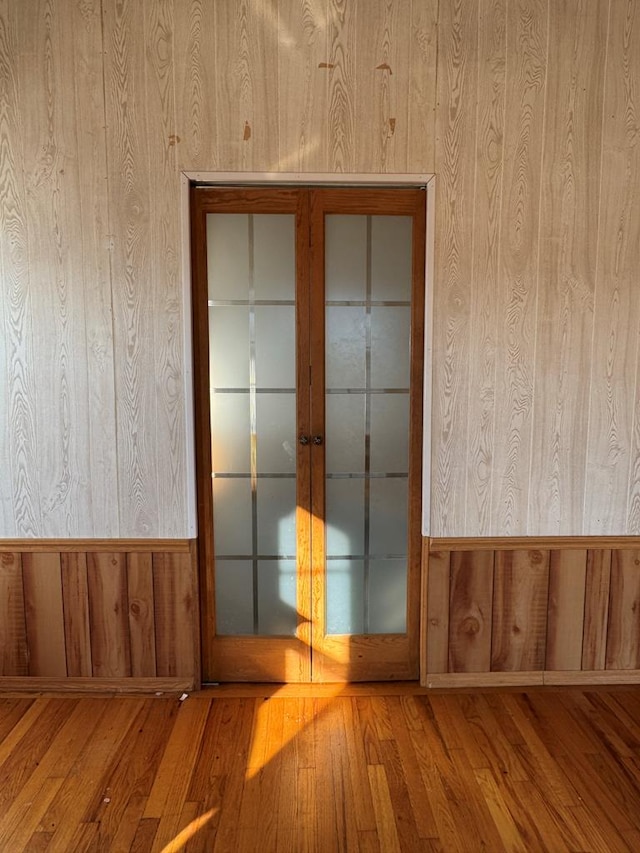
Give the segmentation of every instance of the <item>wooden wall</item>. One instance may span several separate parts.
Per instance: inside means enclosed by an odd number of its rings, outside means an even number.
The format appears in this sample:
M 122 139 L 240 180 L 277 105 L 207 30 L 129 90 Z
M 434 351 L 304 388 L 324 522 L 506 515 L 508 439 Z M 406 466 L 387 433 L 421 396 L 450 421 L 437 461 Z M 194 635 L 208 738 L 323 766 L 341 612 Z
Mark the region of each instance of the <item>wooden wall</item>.
M 640 1 L 634 0 L 256 0 L 0 0 L 0 537 L 192 537 L 188 397 L 189 369 L 179 171 L 436 172 L 437 190 L 434 303 L 432 536 L 640 534 L 639 289 L 640 250 L 638 97 L 640 74 Z
M 426 594 L 423 616 L 425 639 L 422 682 L 430 686 L 463 685 L 624 682 L 640 681 L 640 540 L 609 543 L 588 539 L 580 541 L 515 539 L 500 540 L 434 540 L 425 544 Z
M 14 552 L 7 543 L 0 550 L 0 689 L 40 685 L 89 687 L 96 690 L 110 687 L 156 689 L 164 687 L 192 687 L 199 682 L 198 597 L 194 547 L 176 540 L 168 542 L 142 543 L 43 543 Z

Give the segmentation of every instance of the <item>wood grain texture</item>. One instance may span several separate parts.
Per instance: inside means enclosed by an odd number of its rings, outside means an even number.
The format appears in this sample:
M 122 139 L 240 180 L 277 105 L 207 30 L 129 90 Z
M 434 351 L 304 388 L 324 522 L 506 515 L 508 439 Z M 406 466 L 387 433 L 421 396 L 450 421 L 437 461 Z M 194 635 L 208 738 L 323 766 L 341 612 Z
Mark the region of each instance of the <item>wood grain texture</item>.
M 439 553 L 430 553 L 428 563 L 426 608 L 424 612 L 423 630 L 426 630 L 426 672 L 430 673 L 447 672 L 449 660 L 449 619 L 450 583 L 450 554 L 445 552 Z
M 494 573 L 493 628 L 491 668 L 498 671 L 544 670 L 547 635 L 547 607 L 549 576 L 549 551 L 528 551 L 501 552 L 496 554 Z
M 409 43 L 410 56 L 408 96 L 408 127 L 407 170 L 416 173 L 432 173 L 436 172 L 435 157 L 436 76 L 438 35 L 438 0 L 425 0 L 425 2 L 411 3 L 411 13 Z
M 154 582 L 152 561 L 154 555 L 148 553 L 144 554 L 127 554 L 127 586 L 128 618 L 131 652 L 131 676 L 144 676 L 157 671 L 156 662 L 156 636 Z
M 25 554 L 22 558 L 22 569 L 25 615 L 29 653 L 29 674 L 35 676 L 49 675 L 56 676 L 67 676 L 60 554 L 51 554 Z
M 161 676 L 177 676 L 186 662 L 191 661 L 191 670 L 195 669 L 196 653 L 194 642 L 197 609 L 194 588 L 191 560 L 189 556 L 155 554 L 153 560 L 153 572 L 155 611 L 157 673 Z
M 640 780 L 633 758 L 640 742 L 640 710 L 633 690 L 552 690 L 488 692 L 474 699 L 466 693 L 426 696 L 408 692 L 401 700 L 369 687 L 369 697 L 284 697 L 263 692 L 252 698 L 219 698 L 209 690 L 178 704 L 175 698 L 39 698 L 17 706 L 10 698 L 0 702 L 0 730 L 5 732 L 0 755 L 0 831 L 8 849 L 113 850 L 160 850 L 178 847 L 196 851 L 255 850 L 262 849 L 323 851 L 504 850 L 525 851 L 604 850 L 619 853 L 634 848 L 640 824 L 636 807 Z M 382 730 L 366 709 L 379 709 L 388 721 Z
M 93 670 L 92 663 L 87 564 L 87 553 L 64 553 L 60 555 L 61 567 L 62 591 L 64 614 L 64 623 L 67 671 L 68 677 L 91 677 Z
M 122 554 L 90 554 L 87 559 L 89 604 L 90 608 L 92 658 L 93 675 L 100 677 L 127 677 L 131 675 L 131 664 L 130 641 L 128 627 L 128 604 L 126 574 L 126 559 Z
M 491 658 L 493 607 L 494 553 L 490 551 L 465 552 L 452 555 L 451 564 L 449 600 L 449 653 L 448 670 L 452 672 L 488 672 L 491 668 Z
M 640 669 L 640 551 L 616 552 L 612 555 L 608 633 L 606 656 L 606 669 Z
M 506 3 L 502 0 L 485 0 L 479 4 L 478 65 L 485 72 L 478 75 L 474 165 L 474 209 L 469 328 L 469 394 L 467 412 L 468 453 L 470 462 L 466 477 L 465 531 L 474 530 L 480 535 L 487 535 L 493 527 L 492 491 L 494 463 L 497 337 L 497 293 L 501 238 L 500 229 L 505 111 L 506 41 Z
M 549 585 L 547 638 L 545 670 L 579 670 L 582 666 L 583 640 L 585 613 L 585 602 L 587 567 L 587 551 L 583 550 L 551 551 L 549 570 Z
M 583 646 L 582 663 L 582 670 L 604 670 L 606 661 L 606 644 L 608 628 L 610 583 L 612 554 L 610 550 L 589 550 L 587 558 L 587 568 L 585 596 Z
M 598 219 L 600 199 L 604 69 L 609 0 L 592 3 L 550 4 L 549 43 L 545 121 L 545 147 L 542 164 L 540 254 L 538 305 L 537 351 L 534 387 L 536 428 L 533 438 L 529 505 L 531 516 L 547 534 L 585 533 L 584 509 L 587 426 L 592 338 L 594 331 L 594 298 L 596 275 Z
M 355 62 L 355 51 L 357 6 L 347 0 L 328 0 L 327 24 L 328 54 L 326 65 L 329 80 L 327 129 L 328 139 L 328 171 L 334 173 L 357 171 L 357 166 L 355 150 L 357 129 L 354 120 L 355 101 L 358 95 Z
M 278 80 L 279 92 L 278 137 L 279 152 L 278 165 L 281 170 L 302 171 L 327 171 L 328 136 L 326 126 L 328 97 L 327 42 L 327 3 L 318 4 L 308 0 L 278 0 Z
M 2 553 L 0 557 L 0 672 L 1 676 L 19 676 L 28 674 L 28 647 L 25 614 L 21 556 L 19 553 Z
M 497 293 L 495 436 L 492 477 L 492 528 L 510 535 L 521 535 L 529 532 L 528 503 L 533 422 L 533 382 L 536 358 L 535 343 L 541 167 L 542 162 L 548 29 L 548 0 L 533 0 L 509 5 L 506 18 L 506 71 L 499 267 L 497 274 Z
M 470 369 L 470 314 L 472 306 L 471 284 L 474 228 L 473 197 L 475 182 L 476 124 L 475 117 L 478 77 L 478 3 L 463 0 L 440 5 L 437 84 L 438 111 L 436 117 L 436 161 L 438 177 L 438 205 L 436 215 L 435 260 L 438 284 L 434 297 L 433 345 L 436 355 L 434 359 L 432 440 L 434 449 L 432 464 L 434 513 L 434 535 L 456 530 L 471 533 L 466 529 L 464 504 L 459 498 L 466 494 L 468 447 L 468 413 Z

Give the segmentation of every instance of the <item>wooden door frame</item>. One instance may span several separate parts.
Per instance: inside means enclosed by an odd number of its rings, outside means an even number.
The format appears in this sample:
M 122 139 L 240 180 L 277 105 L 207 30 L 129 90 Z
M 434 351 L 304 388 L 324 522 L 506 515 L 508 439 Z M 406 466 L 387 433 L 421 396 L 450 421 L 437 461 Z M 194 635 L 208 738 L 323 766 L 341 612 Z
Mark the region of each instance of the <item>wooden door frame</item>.
M 426 191 L 426 210 L 424 308 L 423 338 L 424 342 L 422 428 L 422 487 L 420 496 L 423 537 L 429 535 L 430 523 L 431 412 L 432 382 L 432 315 L 435 227 L 435 197 L 436 179 L 434 174 L 384 174 L 353 173 L 349 174 L 270 172 L 210 172 L 182 171 L 181 178 L 183 264 L 184 345 L 186 378 L 185 405 L 188 442 L 189 528 L 194 531 L 198 541 L 200 586 L 200 626 L 202 653 L 203 682 L 210 663 L 205 641 L 215 620 L 210 601 L 201 591 L 210 587 L 210 580 L 202 577 L 202 566 L 208 563 L 212 555 L 205 553 L 213 538 L 198 531 L 198 482 L 196 474 L 196 446 L 198 426 L 195 398 L 194 354 L 198 344 L 198 332 L 194 322 L 192 299 L 193 280 L 192 257 L 191 190 L 195 184 L 216 187 L 242 186 L 247 188 L 316 186 L 322 188 L 331 186 L 341 189 L 370 187 L 374 189 L 391 188 L 424 187 Z M 420 625 L 418 635 L 421 639 L 423 631 Z M 422 584 L 418 583 L 418 588 L 424 588 L 424 578 Z M 421 640 L 419 654 L 423 657 Z

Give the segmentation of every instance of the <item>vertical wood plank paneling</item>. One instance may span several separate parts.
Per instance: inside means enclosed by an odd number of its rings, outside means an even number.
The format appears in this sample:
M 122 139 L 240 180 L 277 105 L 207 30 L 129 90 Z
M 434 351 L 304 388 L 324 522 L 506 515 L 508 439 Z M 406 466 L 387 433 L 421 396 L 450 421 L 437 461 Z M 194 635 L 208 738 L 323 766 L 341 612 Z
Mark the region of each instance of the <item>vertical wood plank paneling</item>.
M 78 520 L 77 535 L 111 538 L 120 535 L 115 473 L 118 466 L 116 439 L 116 411 L 114 381 L 113 324 L 111 305 L 105 114 L 101 4 L 96 0 L 74 4 L 61 21 L 63 26 L 73 28 L 73 72 L 75 81 L 82 81 L 82 86 L 69 83 L 75 94 L 75 129 L 77 141 L 78 213 L 81 231 L 79 238 L 81 253 L 78 270 L 74 271 L 73 286 L 84 300 L 85 354 L 88 380 L 87 397 L 78 403 L 74 430 L 81 434 L 80 425 L 86 420 L 90 500 L 84 525 Z
M 428 569 L 426 622 L 427 640 L 427 673 L 440 673 L 448 671 L 449 654 L 448 650 L 449 638 L 450 565 L 450 554 L 446 552 L 437 552 L 429 554 Z
M 552 551 L 550 558 L 547 641 L 545 670 L 577 670 L 581 669 L 583 639 L 587 562 L 587 550 L 568 550 L 566 551 Z
M 0 676 L 24 676 L 28 674 L 28 655 L 22 573 L 22 562 L 20 553 L 0 553 Z
M 545 661 L 549 575 L 549 551 L 496 551 L 494 574 L 492 671 L 530 671 L 543 670 Z
M 97 677 L 125 677 L 131 675 L 131 663 L 129 629 L 126 566 L 126 555 L 119 553 L 98 553 L 88 553 L 87 559 L 93 675 Z
M 493 608 L 493 587 L 494 551 L 456 552 L 451 558 L 450 586 L 449 599 L 450 605 L 448 670 L 454 672 L 489 672 L 491 668 L 491 647 Z
M 278 171 L 278 115 L 279 107 L 277 78 L 278 34 L 277 3 L 257 4 L 244 0 L 235 3 L 215 3 L 216 72 L 216 106 L 218 117 L 218 161 L 220 169 L 235 170 Z
M 606 663 L 606 652 L 608 625 L 610 584 L 612 552 L 608 550 L 588 550 L 585 597 L 583 647 L 582 654 L 582 670 L 604 670 Z
M 174 676 L 194 672 L 195 650 L 194 644 L 195 594 L 190 555 L 180 554 L 153 554 L 153 568 L 155 607 L 157 672 L 158 676 Z
M 466 493 L 468 445 L 467 438 L 470 351 L 469 346 L 469 316 L 471 308 L 471 262 L 475 221 L 473 205 L 476 142 L 475 138 L 478 56 L 478 5 L 470 0 L 440 4 L 438 59 L 438 106 L 436 118 L 436 160 L 438 176 L 438 203 L 436 215 L 435 258 L 438 284 L 434 297 L 434 368 L 432 429 L 435 451 L 431 468 L 433 477 L 432 502 L 433 535 L 444 536 L 467 531 L 463 497 Z
M 21 89 L 19 58 L 23 46 L 18 43 L 17 30 L 21 11 L 14 5 L 5 0 L 0 5 L 0 257 L 2 264 L 0 295 L 4 311 L 4 328 L 3 341 L 6 363 L 6 394 L 0 416 L 8 424 L 9 440 L 2 470 L 10 484 L 9 499 L 12 504 L 11 513 L 2 512 L 10 525 L 7 535 L 36 536 L 41 532 L 41 515 L 36 443 L 35 393 L 36 381 L 33 352 L 32 288 L 29 261 L 30 240 L 24 181 L 24 162 Z
M 606 669 L 640 669 L 640 551 L 635 550 L 613 551 L 611 568 L 610 599 L 606 661 Z
M 585 528 L 594 534 L 616 533 L 626 530 L 629 521 L 627 501 L 621 498 L 629 493 L 629 475 L 635 466 L 637 455 L 633 458 L 632 432 L 636 400 L 636 374 L 639 354 L 637 328 L 640 323 L 640 303 L 634 292 L 640 260 L 640 218 L 637 214 L 637 199 L 640 192 L 640 147 L 637 140 L 638 124 L 637 83 L 640 79 L 640 16 L 635 3 L 612 2 L 605 79 L 604 123 L 602 145 L 602 191 L 598 236 L 598 259 L 595 306 L 595 323 L 599 333 L 594 336 L 589 421 L 588 461 L 585 488 Z M 638 514 L 634 533 L 640 531 Z
M 408 119 L 406 94 L 409 84 L 408 50 L 411 4 L 391 0 L 366 7 L 357 19 L 355 54 L 356 62 L 357 97 L 354 104 L 354 124 L 358 131 L 356 135 L 356 159 L 358 172 L 405 172 L 407 165 Z
M 145 71 L 145 128 L 148 140 L 149 166 L 153 179 L 150 184 L 150 280 L 153 292 L 154 346 L 156 354 L 155 379 L 156 416 L 155 427 L 155 466 L 158 482 L 158 522 L 160 534 L 167 537 L 180 536 L 184 530 L 186 515 L 186 444 L 184 410 L 185 404 L 181 302 L 182 298 L 180 201 L 176 152 L 177 140 L 173 69 L 175 63 L 173 3 L 166 0 L 146 0 L 145 37 L 147 63 Z
M 473 204 L 475 222 L 471 264 L 471 285 L 469 329 L 470 340 L 469 353 L 470 367 L 468 417 L 469 464 L 466 481 L 465 530 L 474 531 L 476 535 L 489 535 L 493 524 L 491 493 L 493 484 L 495 383 L 496 379 L 497 291 L 500 247 L 500 213 L 503 160 L 503 132 L 505 117 L 506 0 L 480 0 L 479 8 L 478 63 L 475 169 Z
M 61 563 L 62 594 L 64 613 L 64 623 L 67 676 L 90 677 L 93 671 L 92 665 L 88 586 L 86 553 L 64 553 L 60 555 Z
M 356 86 L 355 52 L 357 4 L 346 0 L 328 0 L 328 56 L 326 66 L 328 77 L 328 113 L 326 127 L 328 138 L 328 170 L 335 173 L 354 172 L 358 169 L 355 152 L 357 129 L 354 122 L 354 107 L 358 94 Z
M 175 7 L 175 61 L 174 65 L 176 110 L 176 145 L 179 168 L 183 170 L 214 170 L 218 168 L 216 89 L 216 50 L 215 23 L 211 5 L 205 0 L 192 0 L 188 4 L 178 3 Z
M 148 676 L 156 674 L 156 636 L 153 568 L 152 563 L 152 555 L 148 553 L 132 553 L 127 555 L 127 578 L 128 622 L 131 652 L 131 675 L 136 676 Z
M 62 677 L 67 676 L 64 624 L 64 617 L 60 555 L 56 553 L 27 553 L 22 556 L 22 566 L 27 639 L 29 654 L 29 675 L 38 676 Z
M 159 528 L 158 507 L 158 474 L 156 468 L 156 402 L 153 390 L 158 354 L 154 337 L 154 289 L 151 277 L 150 200 L 150 183 L 157 178 L 150 173 L 148 129 L 145 119 L 145 77 L 144 4 L 124 2 L 103 5 L 106 106 L 108 128 L 107 152 L 110 228 L 112 232 L 112 284 L 114 317 L 115 383 L 117 401 L 118 496 L 122 536 L 147 536 Z
M 575 534 L 584 530 L 584 500 L 590 358 L 593 330 L 593 305 L 595 284 L 601 167 L 602 112 L 608 0 L 550 4 L 549 43 L 542 191 L 536 368 L 534 390 L 536 403 L 530 490 L 530 514 L 546 535 Z
M 21 101 L 29 106 L 22 114 L 22 143 L 25 163 L 26 207 L 30 229 L 39 237 L 30 241 L 28 258 L 33 292 L 38 295 L 32 302 L 33 323 L 39 334 L 34 342 L 38 377 L 37 396 L 32 400 L 37 440 L 36 462 L 40 480 L 40 508 L 43 516 L 39 536 L 76 536 L 80 529 L 91 530 L 87 420 L 79 414 L 86 411 L 88 396 L 86 349 L 86 323 L 81 278 L 83 268 L 75 100 L 73 21 L 67 20 L 73 4 L 68 0 L 40 0 L 36 16 L 19 15 Z
M 407 171 L 415 174 L 436 172 L 435 155 L 435 122 L 437 95 L 436 86 L 438 27 L 438 0 L 422 0 L 422 2 L 411 2 L 411 12 L 409 46 L 409 83 L 407 95 L 408 99 L 408 138 Z
M 525 0 L 517 4 L 508 4 L 506 23 L 506 69 L 503 178 L 501 204 L 500 247 L 496 313 L 498 318 L 496 364 L 495 441 L 492 476 L 492 529 L 510 535 L 527 533 L 535 359 L 535 318 L 538 266 L 539 217 L 543 139 L 548 26 L 548 0 Z
M 278 124 L 279 168 L 284 171 L 328 171 L 327 148 L 328 142 L 326 126 L 328 86 L 327 51 L 327 4 L 304 0 L 278 0 L 278 69 L 279 103 Z

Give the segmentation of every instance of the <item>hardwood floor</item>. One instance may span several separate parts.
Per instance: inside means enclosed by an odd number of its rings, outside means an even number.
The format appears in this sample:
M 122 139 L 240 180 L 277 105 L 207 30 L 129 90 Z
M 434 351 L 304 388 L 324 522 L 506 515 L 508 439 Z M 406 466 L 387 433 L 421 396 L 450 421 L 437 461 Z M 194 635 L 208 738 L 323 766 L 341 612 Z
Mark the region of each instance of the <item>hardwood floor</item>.
M 553 851 L 640 851 L 640 689 L 612 689 L 429 693 L 409 685 L 281 688 L 219 687 L 187 696 L 123 697 L 0 696 L 0 851 L 173 851 L 349 851 Z

